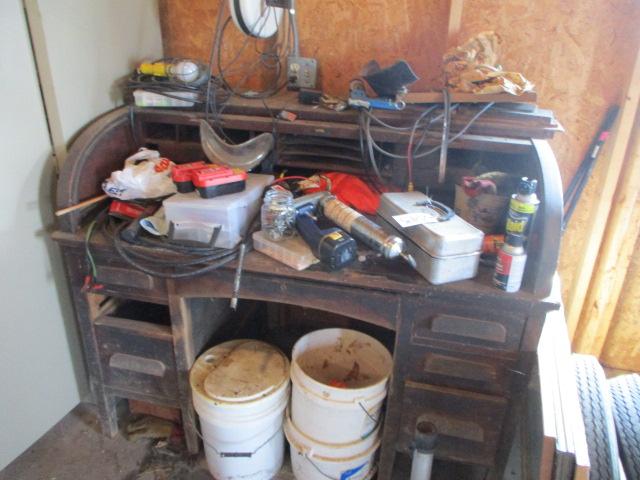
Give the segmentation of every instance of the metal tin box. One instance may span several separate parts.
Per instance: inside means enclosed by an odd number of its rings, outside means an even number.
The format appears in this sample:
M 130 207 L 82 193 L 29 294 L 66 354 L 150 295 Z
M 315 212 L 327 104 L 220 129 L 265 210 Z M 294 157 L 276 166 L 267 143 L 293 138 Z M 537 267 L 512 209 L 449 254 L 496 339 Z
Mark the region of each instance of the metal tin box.
M 435 221 L 403 227 L 400 215 L 415 214 L 417 222 L 422 214 L 427 218 L 434 215 L 434 210 L 428 206 L 429 197 L 419 192 L 406 192 L 402 193 L 387 193 L 382 195 L 378 213 L 381 225 L 391 233 L 398 234 L 405 239 L 407 251 L 416 259 L 418 272 L 434 285 L 472 278 L 477 274 L 478 266 L 484 235 L 482 231 L 472 226 L 456 215 L 445 221 Z

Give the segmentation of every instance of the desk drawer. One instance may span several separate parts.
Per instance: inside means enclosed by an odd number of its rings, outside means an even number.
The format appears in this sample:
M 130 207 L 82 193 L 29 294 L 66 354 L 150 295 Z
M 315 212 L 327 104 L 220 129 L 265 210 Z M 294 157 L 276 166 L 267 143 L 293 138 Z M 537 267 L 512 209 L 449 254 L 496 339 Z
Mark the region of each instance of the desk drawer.
M 467 355 L 449 351 L 445 349 L 416 346 L 411 346 L 407 363 L 408 367 L 407 379 L 417 382 L 495 395 L 508 396 L 512 377 L 516 373 L 515 366 L 515 361 L 478 355 Z
M 130 301 L 120 302 L 111 302 L 95 320 L 95 331 L 105 384 L 112 387 L 169 399 L 177 398 L 177 378 L 171 329 L 168 310 L 165 306 Z M 136 320 L 136 312 L 141 313 Z
M 416 308 L 413 317 L 411 336 L 411 344 L 421 346 L 434 346 L 465 353 L 504 356 L 512 356 L 518 351 L 527 316 L 525 312 L 501 310 L 498 306 L 491 310 L 473 307 L 460 303 L 439 304 L 429 303 L 423 308 Z
M 443 459 L 489 466 L 493 465 L 507 403 L 506 399 L 496 396 L 485 395 L 447 388 L 407 381 L 404 388 L 402 423 L 398 447 L 407 452 L 413 440 L 416 426 L 419 422 L 429 422 L 435 425 L 439 433 L 436 456 Z
M 165 280 L 150 275 L 140 271 L 126 264 L 118 258 L 105 255 L 96 255 L 95 259 L 97 275 L 96 282 L 105 286 L 99 292 L 127 298 L 134 298 L 146 301 L 161 303 L 167 303 L 167 289 Z M 89 271 L 86 263 L 86 259 L 82 259 L 85 264 L 83 271 Z

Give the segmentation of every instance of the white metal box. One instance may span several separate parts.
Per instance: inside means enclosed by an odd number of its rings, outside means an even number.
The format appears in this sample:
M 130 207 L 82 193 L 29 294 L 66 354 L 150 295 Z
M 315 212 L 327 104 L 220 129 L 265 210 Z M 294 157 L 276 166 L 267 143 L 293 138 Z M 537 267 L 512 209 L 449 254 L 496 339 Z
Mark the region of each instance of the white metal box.
M 407 250 L 416 260 L 418 272 L 434 285 L 473 278 L 477 273 L 484 235 L 482 231 L 474 227 L 456 215 L 445 221 L 428 220 L 434 216 L 434 210 L 428 206 L 429 198 L 421 192 L 403 192 L 401 193 L 386 193 L 382 195 L 378 213 L 381 225 L 391 233 L 398 234 L 405 240 Z M 415 215 L 415 224 L 407 226 L 399 216 L 408 214 Z

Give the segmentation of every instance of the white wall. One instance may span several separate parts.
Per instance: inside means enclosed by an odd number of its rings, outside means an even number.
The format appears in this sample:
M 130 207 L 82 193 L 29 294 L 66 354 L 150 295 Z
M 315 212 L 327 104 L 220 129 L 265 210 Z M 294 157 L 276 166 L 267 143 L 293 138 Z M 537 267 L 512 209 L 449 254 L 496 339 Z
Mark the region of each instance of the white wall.
M 38 20 L 39 25 L 31 26 L 35 33 L 40 30 L 45 42 L 36 41 L 35 45 L 42 74 L 53 87 L 55 99 L 46 97 L 47 102 L 55 101 L 56 105 L 52 109 L 48 103 L 50 119 L 55 123 L 59 121 L 62 139 L 67 142 L 88 122 L 100 114 L 121 104 L 121 84 L 141 60 L 162 57 L 161 33 L 157 0 L 29 0 L 29 16 Z
M 86 392 L 83 364 L 58 250 L 47 238 L 52 225 L 52 203 L 55 174 L 49 135 L 23 8 L 22 0 L 1 0 L 0 5 L 0 151 L 2 158 L 0 177 L 0 353 L 0 470 L 36 440 L 77 404 Z M 104 111 L 115 106 L 117 95 L 112 87 L 115 80 L 127 74 L 135 62 L 143 58 L 161 56 L 161 43 L 156 0 L 36 0 L 42 17 L 35 19 L 41 27 L 38 48 L 45 48 L 50 69 L 43 68 L 44 79 L 49 78 L 48 90 L 57 105 L 56 118 L 65 141 L 73 137 L 79 128 Z

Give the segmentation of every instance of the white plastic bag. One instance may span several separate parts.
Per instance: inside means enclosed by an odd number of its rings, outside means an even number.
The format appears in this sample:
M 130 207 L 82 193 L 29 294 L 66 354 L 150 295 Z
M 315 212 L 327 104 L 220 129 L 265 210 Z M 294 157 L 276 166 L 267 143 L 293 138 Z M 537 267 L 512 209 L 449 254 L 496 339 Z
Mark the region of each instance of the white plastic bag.
M 123 170 L 114 171 L 109 178 L 103 182 L 102 187 L 105 193 L 111 197 L 123 200 L 158 198 L 174 194 L 177 190 L 171 178 L 171 171 L 174 163 L 165 158 L 161 158 L 158 151 L 141 148 L 137 153 L 126 159 Z

